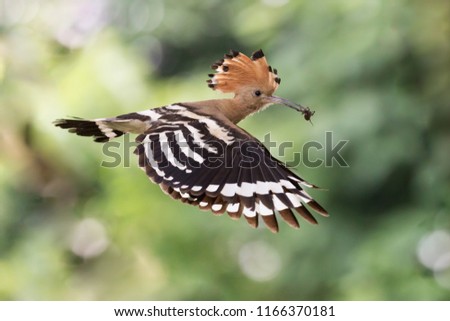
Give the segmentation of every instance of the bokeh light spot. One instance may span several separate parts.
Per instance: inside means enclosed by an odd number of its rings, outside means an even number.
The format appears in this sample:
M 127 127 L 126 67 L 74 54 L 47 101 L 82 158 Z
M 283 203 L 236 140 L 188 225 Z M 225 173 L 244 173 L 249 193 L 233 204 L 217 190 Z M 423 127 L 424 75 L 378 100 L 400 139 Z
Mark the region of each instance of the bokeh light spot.
M 281 259 L 279 253 L 271 246 L 265 242 L 261 241 L 256 241 L 245 244 L 240 248 L 238 256 L 240 268 L 244 274 L 253 280 L 261 282 L 268 281 L 277 276 L 281 268 Z
M 420 261 L 424 266 L 434 271 L 437 267 L 437 263 L 441 257 L 449 253 L 450 253 L 450 233 L 446 231 L 442 230 L 436 230 L 425 236 L 421 240 L 418 245 L 417 254 Z
M 105 229 L 102 223 L 95 219 L 91 218 L 87 218 L 82 220 L 76 224 L 72 233 L 70 241 L 70 247 L 73 253 L 83 258 L 87 259 L 92 258 L 98 256 L 105 251 L 109 244 Z

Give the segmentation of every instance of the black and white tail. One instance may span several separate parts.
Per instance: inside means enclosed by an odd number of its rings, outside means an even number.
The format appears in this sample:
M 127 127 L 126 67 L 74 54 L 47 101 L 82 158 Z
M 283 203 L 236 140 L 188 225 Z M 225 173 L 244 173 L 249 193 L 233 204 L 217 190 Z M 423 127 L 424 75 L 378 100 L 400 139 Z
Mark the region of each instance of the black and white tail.
M 65 119 L 59 119 L 54 121 L 54 125 L 61 128 L 70 130 L 69 132 L 74 133 L 80 136 L 89 136 L 94 137 L 94 141 L 104 143 L 121 136 L 127 133 L 141 134 L 147 131 L 158 118 L 161 117 L 160 113 L 166 111 L 165 107 L 156 109 L 130 113 L 111 118 L 101 118 L 92 120 L 88 120 L 79 118 Z
M 76 119 L 59 119 L 54 122 L 55 126 L 65 129 L 69 129 L 69 132 L 74 133 L 80 136 L 92 136 L 95 142 L 100 142 L 102 143 L 107 142 L 111 139 L 122 136 L 125 132 L 117 130 L 110 128 L 104 120 L 90 120 L 80 119 L 74 118 Z

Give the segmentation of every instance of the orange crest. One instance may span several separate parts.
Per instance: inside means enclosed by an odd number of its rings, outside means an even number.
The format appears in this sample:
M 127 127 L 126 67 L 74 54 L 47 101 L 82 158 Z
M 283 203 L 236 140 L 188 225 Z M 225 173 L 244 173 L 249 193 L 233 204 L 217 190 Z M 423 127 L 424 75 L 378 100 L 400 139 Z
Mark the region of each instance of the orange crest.
M 239 52 L 231 50 L 229 54 L 225 54 L 223 59 L 219 60 L 211 66 L 216 72 L 215 74 L 209 74 L 208 86 L 215 90 L 219 90 L 225 93 L 237 93 L 250 89 L 258 89 L 270 96 L 277 88 L 281 81 L 277 74 L 277 70 L 269 66 L 261 49 L 252 54 L 251 58 Z

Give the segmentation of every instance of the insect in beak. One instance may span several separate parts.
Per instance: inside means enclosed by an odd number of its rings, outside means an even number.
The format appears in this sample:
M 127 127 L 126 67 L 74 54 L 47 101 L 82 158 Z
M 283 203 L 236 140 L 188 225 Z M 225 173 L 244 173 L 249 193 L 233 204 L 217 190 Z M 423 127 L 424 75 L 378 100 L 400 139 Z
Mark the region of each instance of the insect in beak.
M 286 99 L 276 96 L 271 96 L 270 99 L 272 103 L 277 104 L 281 104 L 291 108 L 302 113 L 304 115 L 304 119 L 311 122 L 311 117 L 314 115 L 315 111 L 311 111 L 309 107 L 305 107 L 301 105 L 293 103 Z

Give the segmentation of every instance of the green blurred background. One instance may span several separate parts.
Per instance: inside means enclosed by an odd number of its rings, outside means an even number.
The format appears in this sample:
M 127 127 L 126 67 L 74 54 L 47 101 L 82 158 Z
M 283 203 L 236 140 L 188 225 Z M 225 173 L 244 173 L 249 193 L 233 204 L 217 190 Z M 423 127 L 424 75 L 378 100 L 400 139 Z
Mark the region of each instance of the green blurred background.
M 79 1 L 0 0 L 0 300 L 440 300 L 450 300 L 450 3 L 446 0 L 299 1 L 279 0 L 245 1 L 83 0 Z M 309 141 L 325 142 L 325 132 L 332 131 L 334 141 L 349 140 L 342 153 L 349 166 L 320 166 L 312 169 L 300 164 L 294 170 L 309 181 L 326 189 L 311 193 L 331 214 L 330 218 L 320 218 L 318 227 L 302 222 L 301 230 L 293 230 L 282 222 L 280 234 L 273 234 L 264 227 L 252 230 L 243 219 L 235 221 L 171 200 L 138 169 L 131 147 L 122 152 L 123 163 L 115 169 L 100 165 L 109 160 L 103 153 L 103 146 L 53 127 L 53 119 L 69 116 L 92 118 L 111 116 L 179 102 L 223 97 L 206 87 L 209 66 L 231 48 L 248 54 L 262 47 L 271 65 L 277 68 L 283 81 L 276 94 L 316 109 L 313 127 L 292 110 L 275 105 L 239 124 L 261 140 L 269 131 L 274 142 L 294 141 L 295 147 L 280 158 L 286 162 Z M 314 157 L 325 158 L 324 150 L 319 150 Z

